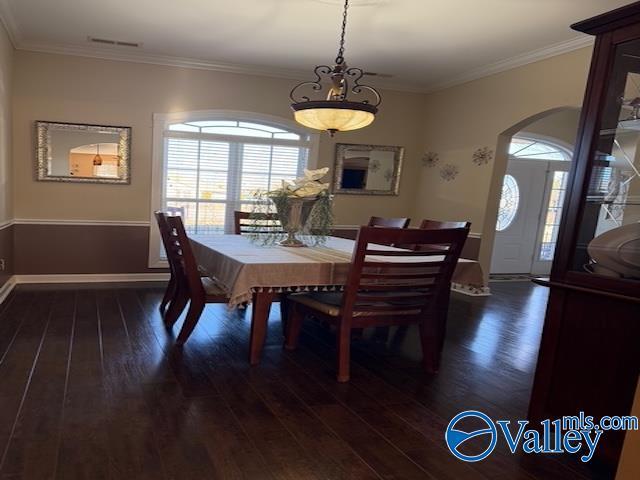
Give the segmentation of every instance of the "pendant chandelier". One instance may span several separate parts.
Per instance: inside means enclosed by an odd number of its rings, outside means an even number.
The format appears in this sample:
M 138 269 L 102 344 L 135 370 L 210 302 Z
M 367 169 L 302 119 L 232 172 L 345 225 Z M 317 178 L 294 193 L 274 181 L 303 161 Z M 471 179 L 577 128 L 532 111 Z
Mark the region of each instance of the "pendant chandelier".
M 345 0 L 343 14 L 341 34 L 337 56 L 333 67 L 325 65 L 316 66 L 314 72 L 316 76 L 315 80 L 303 82 L 294 87 L 290 94 L 295 120 L 304 126 L 319 130 L 327 130 L 332 137 L 336 132 L 354 130 L 368 126 L 373 122 L 381 101 L 380 94 L 373 87 L 358 83 L 366 73 L 361 69 L 354 67 L 348 67 L 344 57 L 344 49 L 349 0 Z M 320 93 L 324 90 L 323 79 L 327 79 L 330 83 L 325 99 L 315 100 L 301 93 L 305 90 Z M 356 100 L 352 99 L 349 95 L 355 96 Z
M 102 164 L 102 158 L 99 153 L 99 151 L 100 143 L 96 144 L 97 150 L 97 152 L 93 159 L 93 165 L 96 166 L 101 166 Z

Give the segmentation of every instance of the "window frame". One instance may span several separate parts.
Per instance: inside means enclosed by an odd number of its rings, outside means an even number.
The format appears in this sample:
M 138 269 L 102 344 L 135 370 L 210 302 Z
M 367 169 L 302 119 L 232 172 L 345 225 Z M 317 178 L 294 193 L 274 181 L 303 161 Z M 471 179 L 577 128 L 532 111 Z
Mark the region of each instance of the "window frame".
M 517 152 L 508 154 L 509 160 L 530 160 L 534 161 L 538 160 L 543 161 L 571 162 L 573 158 L 573 153 L 574 147 L 570 144 L 556 138 L 541 134 L 534 134 L 527 132 L 523 132 L 523 134 L 517 134 L 513 136 L 509 144 L 509 147 L 514 140 L 518 140 L 542 144 L 553 148 L 564 156 L 564 160 L 545 158 L 542 153 L 538 158 L 517 156 Z M 524 147 L 521 151 L 525 149 L 529 147 Z
M 168 263 L 161 256 L 160 236 L 153 213 L 164 205 L 166 196 L 165 188 L 166 178 L 166 141 L 167 137 L 166 132 L 170 132 L 170 137 L 177 138 L 194 138 L 194 133 L 167 130 L 170 124 L 201 121 L 233 121 L 259 123 L 283 129 L 307 137 L 308 140 L 271 139 L 260 137 L 206 133 L 195 134 L 201 139 L 206 139 L 239 143 L 261 144 L 306 147 L 309 151 L 307 165 L 309 169 L 317 168 L 319 152 L 320 134 L 304 127 L 291 120 L 271 115 L 252 112 L 227 110 L 200 110 L 192 111 L 153 114 L 152 143 L 152 178 L 151 193 L 148 268 L 168 268 Z

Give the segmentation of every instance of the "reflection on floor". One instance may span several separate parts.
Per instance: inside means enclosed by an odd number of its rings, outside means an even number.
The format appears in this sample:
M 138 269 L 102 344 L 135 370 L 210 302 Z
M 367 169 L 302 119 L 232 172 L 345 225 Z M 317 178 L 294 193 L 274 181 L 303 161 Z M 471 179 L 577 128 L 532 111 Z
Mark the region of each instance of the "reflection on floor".
M 281 328 L 275 307 L 262 364 L 251 369 L 246 362 L 250 312 L 230 311 L 220 305 L 210 305 L 183 352 L 173 350 L 173 334 L 166 331 L 156 310 L 163 291 L 158 286 L 52 287 L 20 287 L 0 309 L 0 477 L 34 479 L 164 478 L 205 479 L 215 478 L 296 479 L 370 478 L 459 479 L 467 478 L 546 479 L 596 478 L 596 471 L 568 457 L 512 455 L 502 446 L 483 462 L 468 464 L 454 459 L 442 439 L 449 419 L 461 410 L 479 409 L 493 418 L 525 418 L 547 295 L 546 289 L 527 283 L 494 283 L 491 298 L 453 297 L 442 371 L 434 377 L 424 374 L 419 365 L 419 343 L 414 329 L 373 330 L 354 340 L 352 382 L 344 385 L 334 382 L 332 334 L 320 325 L 307 321 L 298 351 L 286 352 L 281 349 Z

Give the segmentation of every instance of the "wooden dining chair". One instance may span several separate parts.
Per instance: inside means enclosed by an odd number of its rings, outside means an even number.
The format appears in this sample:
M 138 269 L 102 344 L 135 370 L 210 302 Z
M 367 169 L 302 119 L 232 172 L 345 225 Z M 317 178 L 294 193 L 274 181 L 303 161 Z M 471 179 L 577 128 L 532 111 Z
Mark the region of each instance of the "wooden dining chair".
M 374 227 L 401 228 L 407 228 L 410 223 L 410 218 L 399 217 L 397 218 L 388 218 L 373 216 L 371 216 L 367 226 Z
M 160 313 L 164 320 L 166 316 L 169 308 L 176 298 L 178 282 L 177 282 L 175 265 L 171 262 L 168 254 L 169 246 L 169 233 L 170 229 L 166 219 L 166 213 L 159 210 L 154 212 L 160 235 L 163 246 L 167 255 L 167 260 L 169 265 L 170 277 L 162 300 L 159 306 Z M 177 307 L 174 305 L 173 310 Z M 177 315 L 181 313 L 182 309 Z
M 446 229 L 463 228 L 470 229 L 471 225 L 471 222 L 457 221 L 439 221 L 427 219 L 423 219 L 420 225 L 419 229 L 433 230 Z M 442 247 L 431 245 L 422 245 L 420 246 L 414 245 L 410 246 L 403 246 L 403 248 L 408 248 L 416 250 L 421 250 L 437 249 Z
M 273 213 L 254 213 L 239 211 L 234 211 L 234 234 L 259 233 L 285 233 L 281 223 L 277 214 Z
M 258 234 L 271 233 L 278 233 L 282 234 L 286 233 L 282 226 L 281 222 L 278 215 L 274 213 L 252 213 L 240 211 L 234 211 L 234 233 L 239 235 L 250 233 Z M 287 297 L 287 293 L 282 293 L 277 297 L 280 304 L 281 319 L 284 331 L 288 316 Z
M 201 276 L 190 243 L 180 216 L 168 216 L 164 215 L 168 228 L 167 254 L 170 265 L 174 264 L 176 283 L 176 297 L 174 301 L 177 309 L 183 310 L 189 301 L 189 308 L 185 319 L 176 341 L 177 346 L 184 344 L 189 337 L 196 325 L 207 302 L 208 303 L 227 303 L 228 297 L 225 291 L 210 278 Z M 165 315 L 165 325 L 171 328 L 178 318 L 179 315 Z
M 423 354 L 423 365 L 428 372 L 437 372 L 445 333 L 446 315 L 441 315 L 442 307 L 438 302 L 448 298 L 452 275 L 468 232 L 468 228 L 459 228 L 435 230 L 370 227 L 360 227 L 344 292 L 313 292 L 289 296 L 290 308 L 284 348 L 292 349 L 296 347 L 303 320 L 307 313 L 336 326 L 337 334 L 337 381 L 344 382 L 349 381 L 350 335 L 352 329 L 365 327 L 415 324 L 419 325 Z M 444 248 L 418 251 L 381 247 L 395 244 L 433 245 Z

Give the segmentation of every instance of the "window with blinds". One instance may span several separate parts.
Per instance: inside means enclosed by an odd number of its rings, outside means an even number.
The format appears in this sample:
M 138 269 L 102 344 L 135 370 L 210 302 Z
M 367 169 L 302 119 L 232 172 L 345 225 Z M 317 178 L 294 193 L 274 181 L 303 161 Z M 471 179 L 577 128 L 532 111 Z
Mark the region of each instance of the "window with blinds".
M 308 162 L 310 143 L 309 134 L 287 130 L 274 125 L 231 120 L 214 120 L 169 124 L 164 132 L 164 161 L 163 206 L 166 210 L 180 213 L 189 233 L 233 233 L 233 210 L 250 210 L 255 192 L 274 189 L 280 186 L 283 180 L 291 180 L 301 175 Z

